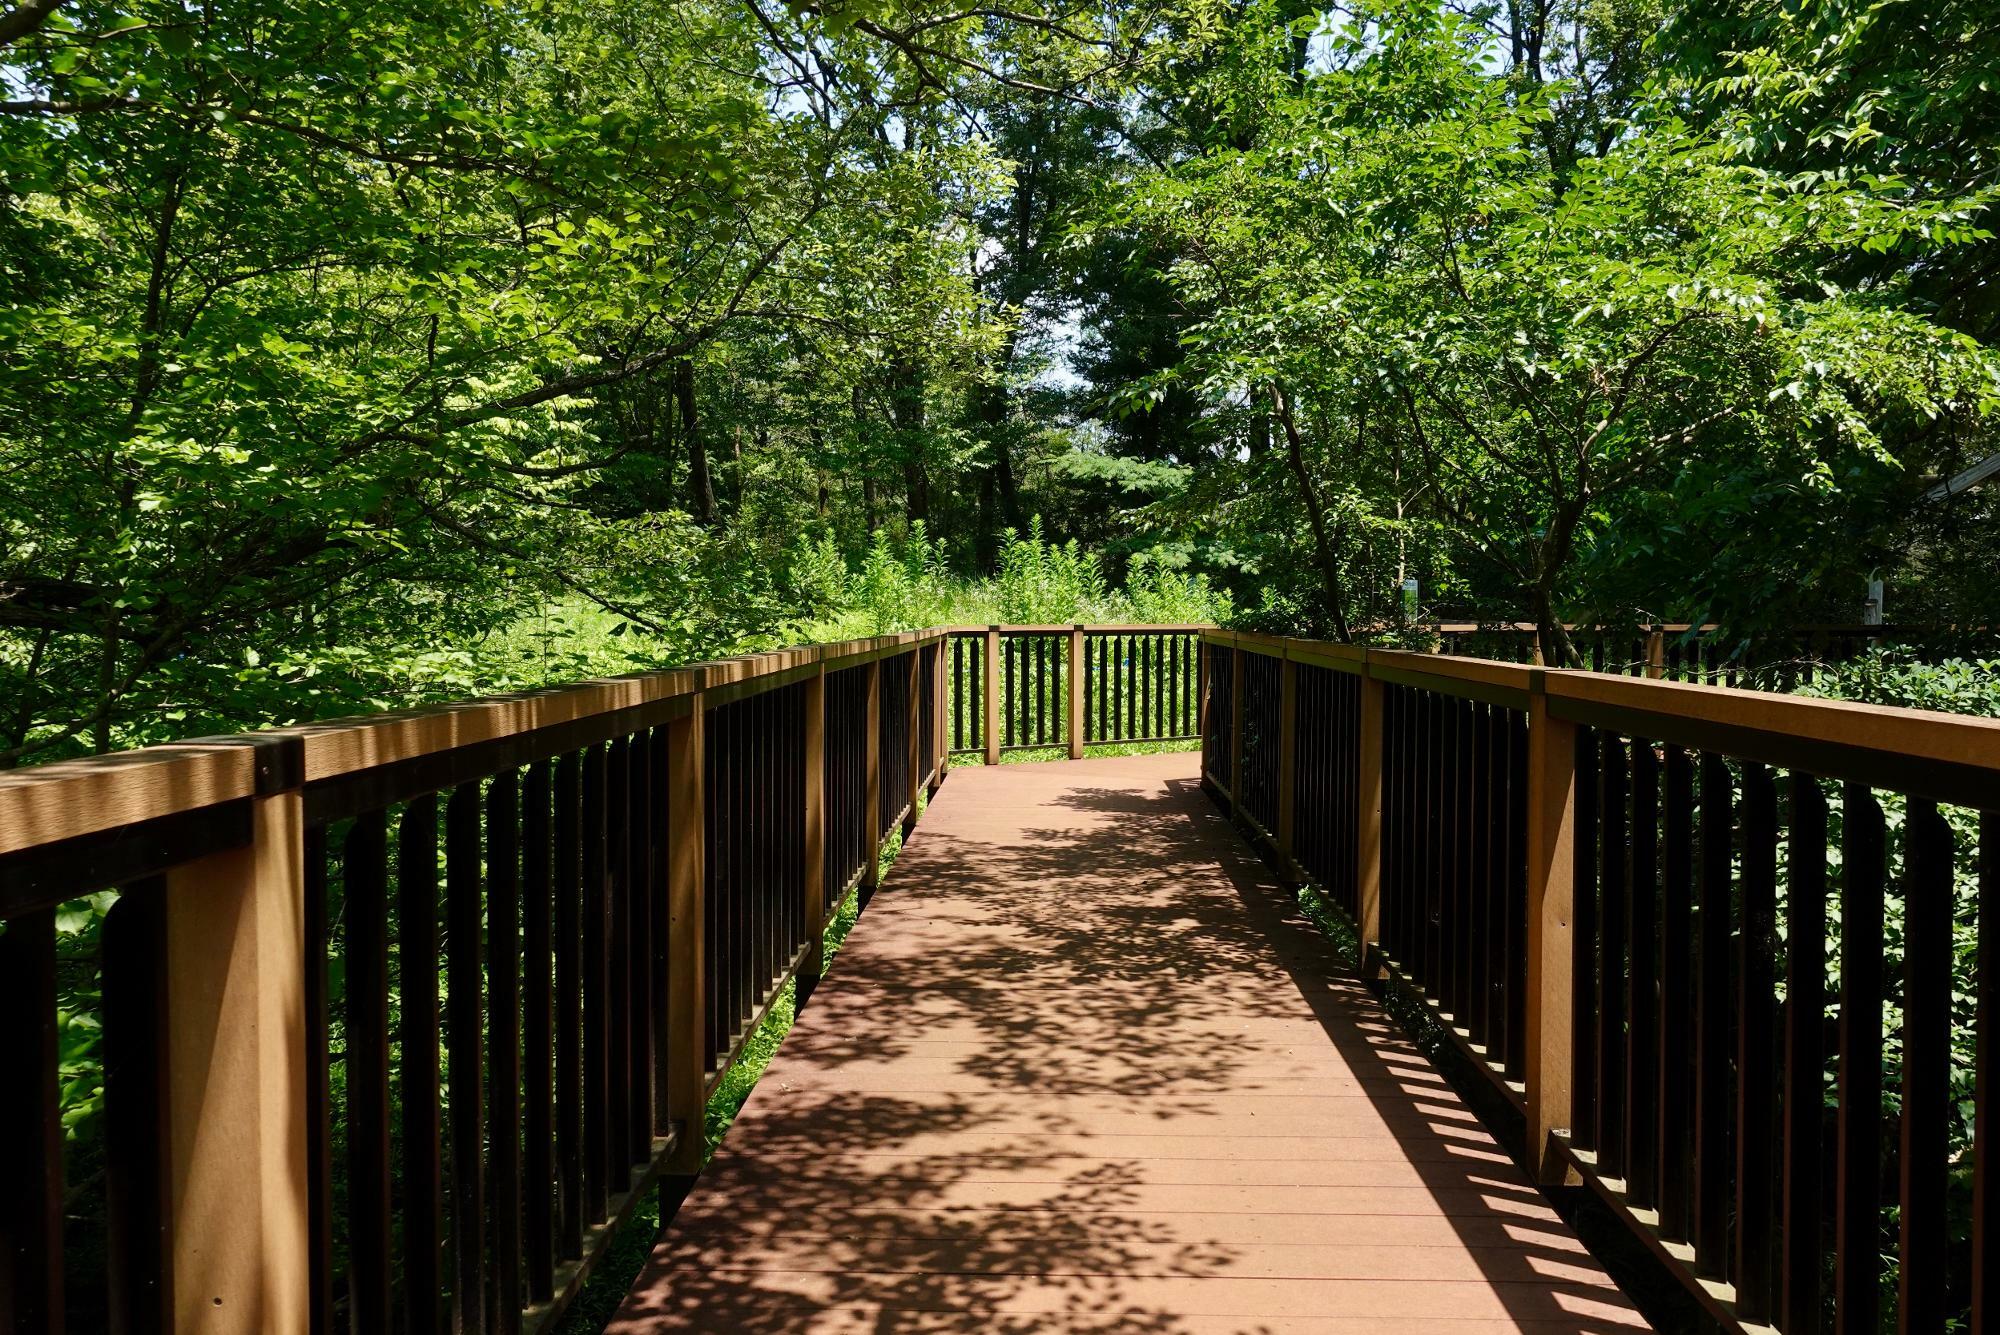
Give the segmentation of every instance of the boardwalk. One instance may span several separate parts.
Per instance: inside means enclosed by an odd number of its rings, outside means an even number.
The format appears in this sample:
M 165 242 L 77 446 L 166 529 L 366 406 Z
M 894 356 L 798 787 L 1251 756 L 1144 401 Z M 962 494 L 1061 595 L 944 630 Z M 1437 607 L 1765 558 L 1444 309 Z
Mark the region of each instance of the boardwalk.
M 1257 1332 L 1329 1335 L 1385 1330 L 1582 1332 L 1642 1326 L 1635 1311 L 1445 1084 L 1390 1023 L 1196 788 L 1196 756 L 1184 755 L 956 770 L 654 1254 L 611 1329 L 618 1332 Z

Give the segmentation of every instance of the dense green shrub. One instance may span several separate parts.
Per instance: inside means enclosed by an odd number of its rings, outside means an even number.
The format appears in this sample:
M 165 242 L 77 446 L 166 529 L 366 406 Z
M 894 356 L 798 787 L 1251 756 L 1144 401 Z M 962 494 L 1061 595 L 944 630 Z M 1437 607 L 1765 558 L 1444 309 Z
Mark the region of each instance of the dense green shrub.
M 1800 694 L 1988 717 L 2000 717 L 2000 659 L 1953 659 L 1930 663 L 1915 661 L 1906 651 L 1875 649 L 1857 658 L 1820 669 L 1816 681 L 1800 689 Z
M 1214 588 L 1207 574 L 1175 567 L 1168 558 L 1157 553 L 1142 553 L 1131 561 L 1123 594 L 1126 611 L 1135 622 L 1164 624 L 1179 623 L 1219 624 L 1230 619 L 1234 607 L 1228 591 Z
M 1001 548 L 995 595 L 1000 622 L 1016 624 L 1061 624 L 1087 620 L 1102 611 L 1106 598 L 1105 580 L 1096 554 L 1083 551 L 1075 539 L 1059 544 L 1045 540 L 1040 516 L 1034 517 L 1025 536 L 1009 528 Z

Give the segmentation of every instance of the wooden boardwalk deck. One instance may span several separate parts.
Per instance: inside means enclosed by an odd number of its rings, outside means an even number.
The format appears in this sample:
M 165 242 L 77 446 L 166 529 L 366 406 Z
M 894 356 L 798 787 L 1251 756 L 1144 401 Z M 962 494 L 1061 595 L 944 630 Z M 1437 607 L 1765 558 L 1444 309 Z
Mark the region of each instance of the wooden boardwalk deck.
M 955 770 L 611 1325 L 615 1332 L 1266 1332 L 1277 1335 L 1388 1331 L 1563 1333 L 1644 1327 L 1636 1311 L 1433 1069 L 1399 1032 L 1198 790 L 1193 754 Z

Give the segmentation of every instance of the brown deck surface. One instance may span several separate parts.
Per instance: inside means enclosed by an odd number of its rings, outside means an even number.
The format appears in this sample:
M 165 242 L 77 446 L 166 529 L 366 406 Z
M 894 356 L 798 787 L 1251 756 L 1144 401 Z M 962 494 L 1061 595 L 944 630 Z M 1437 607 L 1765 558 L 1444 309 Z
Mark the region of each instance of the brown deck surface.
M 1312 1332 L 1575 1332 L 1644 1326 L 1635 1310 L 1434 1070 L 1404 1038 L 1198 790 L 1193 754 L 956 769 L 612 1322 L 614 1332 Z

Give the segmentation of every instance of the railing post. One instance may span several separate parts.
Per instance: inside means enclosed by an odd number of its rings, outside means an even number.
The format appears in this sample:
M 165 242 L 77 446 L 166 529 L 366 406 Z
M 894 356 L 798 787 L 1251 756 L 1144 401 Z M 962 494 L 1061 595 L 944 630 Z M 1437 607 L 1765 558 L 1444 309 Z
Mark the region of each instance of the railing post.
M 984 707 L 983 730 L 986 765 L 996 765 L 1000 762 L 1002 708 L 1000 662 L 1001 637 L 999 625 L 990 625 L 985 634 L 983 660 L 984 682 Z
M 1084 716 L 1086 678 L 1084 666 L 1085 633 L 1083 625 L 1077 624 L 1072 627 L 1069 638 L 1069 657 L 1067 674 L 1068 690 L 1067 720 L 1069 733 L 1068 752 L 1070 759 L 1080 759 L 1085 755 Z
M 1357 851 L 1356 882 L 1357 927 L 1360 939 L 1364 976 L 1370 979 L 1380 977 L 1381 904 L 1383 837 L 1383 784 L 1385 685 L 1371 674 L 1365 656 L 1357 680 L 1359 694 L 1356 811 Z
M 667 1066 L 664 1096 L 667 1117 L 678 1137 L 667 1167 L 668 1172 L 687 1176 L 699 1171 L 704 1153 L 706 1064 L 704 1024 L 705 996 L 704 920 L 705 912 L 705 712 L 703 695 L 697 689 L 687 716 L 668 723 L 665 789 L 667 839 L 665 904 L 669 925 L 665 1031 Z M 697 686 L 704 683 L 705 673 L 698 673 Z
M 1552 1151 L 1552 1137 L 1570 1130 L 1572 1111 L 1572 1034 L 1574 1003 L 1572 936 L 1575 859 L 1577 727 L 1549 713 L 1543 670 L 1532 673 L 1528 714 L 1527 897 L 1525 1004 L 1525 1061 L 1527 1149 L 1539 1180 L 1547 1184 L 1580 1181 L 1566 1159 Z
M 201 858 L 167 872 L 165 897 L 166 1005 L 172 1326 L 179 1333 L 304 1335 L 310 1327 L 310 1224 L 308 1213 L 304 832 L 303 795 L 296 790 L 254 798 L 251 845 Z
M 1274 838 L 1280 875 L 1289 883 L 1297 879 L 1293 856 L 1295 835 L 1297 698 L 1297 666 L 1288 649 L 1281 663 L 1279 723 L 1279 750 Z
M 1239 646 L 1231 645 L 1231 698 L 1229 704 L 1231 721 L 1228 764 L 1229 786 L 1229 809 L 1234 817 L 1242 814 L 1242 773 L 1245 702 L 1245 686 L 1244 675 L 1245 655 Z
M 807 951 L 799 970 L 801 994 L 823 975 L 826 908 L 825 863 L 825 669 L 823 663 L 803 681 L 803 800 L 802 880 Z
M 1662 679 L 1665 675 L 1665 633 L 1663 628 L 1656 626 L 1648 632 L 1646 643 L 1646 658 L 1644 670 L 1644 676 L 1650 679 Z
M 865 780 L 862 816 L 866 854 L 862 887 L 871 892 L 880 885 L 881 821 L 880 726 L 882 662 L 878 657 L 867 665 L 865 723 Z
M 907 840 L 913 832 L 918 818 L 918 796 L 924 789 L 924 777 L 921 771 L 921 720 L 924 703 L 921 690 L 922 678 L 919 656 L 924 650 L 917 646 L 907 656 L 906 670 L 909 676 L 907 692 L 907 731 L 906 742 L 908 786 L 906 797 L 907 811 L 901 826 L 902 839 Z

